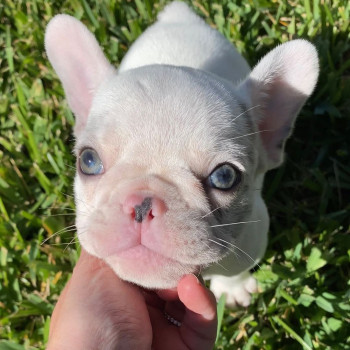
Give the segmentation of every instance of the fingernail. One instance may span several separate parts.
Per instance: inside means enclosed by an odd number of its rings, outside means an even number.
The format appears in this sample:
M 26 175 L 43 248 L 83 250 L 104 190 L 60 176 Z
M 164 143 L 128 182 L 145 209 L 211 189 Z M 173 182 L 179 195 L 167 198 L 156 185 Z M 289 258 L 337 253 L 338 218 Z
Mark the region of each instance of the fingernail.
M 188 275 L 194 276 L 193 277 L 197 280 L 196 281 L 199 285 L 200 281 L 199 278 L 194 274 L 192 273 Z

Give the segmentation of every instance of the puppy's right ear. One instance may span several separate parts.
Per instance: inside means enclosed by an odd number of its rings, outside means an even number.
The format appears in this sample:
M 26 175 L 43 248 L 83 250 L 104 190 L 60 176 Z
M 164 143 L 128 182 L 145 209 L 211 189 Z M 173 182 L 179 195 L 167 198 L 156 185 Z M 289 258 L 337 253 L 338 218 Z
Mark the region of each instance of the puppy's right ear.
M 93 97 L 97 89 L 105 78 L 109 75 L 115 73 L 114 69 L 107 60 L 92 33 L 79 21 L 73 17 L 66 15 L 57 15 L 48 24 L 45 35 L 45 44 L 46 52 L 51 63 L 63 85 L 69 105 L 76 118 L 75 135 L 78 135 L 85 125 L 88 117 Z

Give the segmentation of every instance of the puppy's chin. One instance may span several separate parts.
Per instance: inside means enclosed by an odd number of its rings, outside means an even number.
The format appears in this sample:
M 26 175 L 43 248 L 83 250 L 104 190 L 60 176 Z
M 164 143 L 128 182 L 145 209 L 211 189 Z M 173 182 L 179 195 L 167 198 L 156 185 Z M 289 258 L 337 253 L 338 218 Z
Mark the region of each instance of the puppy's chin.
M 166 257 L 142 245 L 139 245 L 110 256 L 104 259 L 120 278 L 146 288 L 153 289 L 166 289 L 176 287 L 179 281 L 184 275 L 192 273 L 199 273 L 200 267 L 195 265 L 183 264 L 175 260 Z

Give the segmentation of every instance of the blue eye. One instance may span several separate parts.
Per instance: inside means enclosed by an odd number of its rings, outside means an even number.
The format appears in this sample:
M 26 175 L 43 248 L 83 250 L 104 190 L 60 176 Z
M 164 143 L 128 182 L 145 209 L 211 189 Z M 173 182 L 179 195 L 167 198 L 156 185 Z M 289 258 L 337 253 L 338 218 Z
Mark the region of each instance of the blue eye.
M 236 168 L 229 164 L 223 164 L 214 169 L 214 171 L 210 174 L 209 179 L 209 185 L 213 188 L 221 190 L 227 190 L 231 189 L 239 182 L 240 178 L 240 173 Z
M 87 175 L 97 175 L 102 173 L 104 169 L 103 166 L 102 162 L 96 151 L 90 148 L 86 148 L 88 149 L 83 150 L 79 158 L 79 165 L 82 172 Z

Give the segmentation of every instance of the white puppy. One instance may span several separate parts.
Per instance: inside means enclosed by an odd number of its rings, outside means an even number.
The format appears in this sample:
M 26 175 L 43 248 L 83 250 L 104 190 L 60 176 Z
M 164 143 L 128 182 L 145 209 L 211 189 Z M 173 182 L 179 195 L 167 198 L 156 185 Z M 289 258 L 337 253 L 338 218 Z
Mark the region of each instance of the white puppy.
M 45 40 L 47 54 L 64 87 L 68 102 L 76 118 L 75 134 L 76 138 L 77 172 L 75 179 L 75 193 L 77 212 L 76 224 L 79 240 L 88 252 L 105 260 L 121 278 L 148 288 L 173 288 L 184 274 L 202 272 L 205 278 L 211 278 L 211 287 L 217 298 L 225 292 L 228 305 L 249 305 L 250 293 L 256 289 L 256 282 L 247 272 L 264 255 L 269 223 L 267 210 L 260 194 L 265 172 L 281 164 L 285 142 L 291 132 L 296 116 L 315 86 L 318 75 L 318 61 L 316 49 L 306 40 L 295 40 L 279 46 L 265 56 L 251 72 L 247 63 L 227 40 L 191 11 L 185 3 L 174 2 L 158 15 L 158 20 L 133 44 L 117 71 L 108 63 L 94 37 L 82 23 L 67 15 L 58 15 L 48 24 Z

